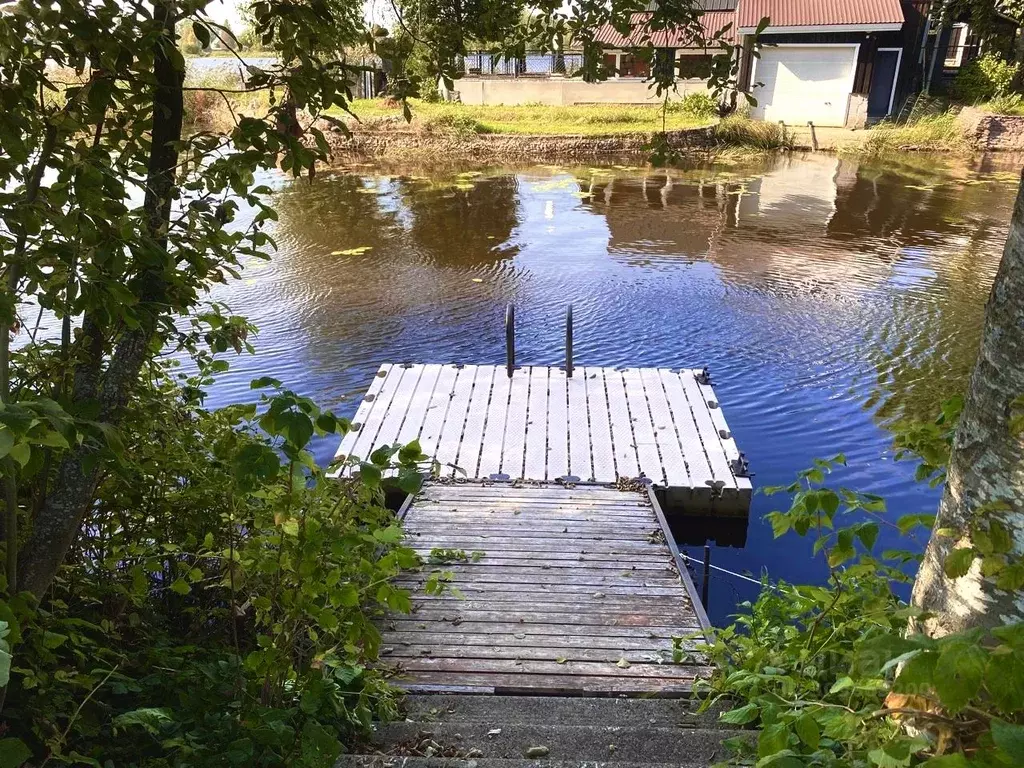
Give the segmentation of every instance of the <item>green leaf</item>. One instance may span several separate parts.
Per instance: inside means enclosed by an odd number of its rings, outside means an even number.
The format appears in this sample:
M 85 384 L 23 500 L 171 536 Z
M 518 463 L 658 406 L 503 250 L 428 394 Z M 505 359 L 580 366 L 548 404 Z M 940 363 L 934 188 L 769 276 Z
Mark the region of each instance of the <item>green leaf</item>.
M 1024 711 L 1024 649 L 1016 649 L 1004 654 L 1000 654 L 995 660 L 990 660 L 984 677 L 985 687 L 999 708 L 1004 712 L 1015 712 Z
M 174 723 L 174 717 L 171 709 L 163 708 L 141 708 L 124 713 L 114 718 L 113 723 L 115 735 L 119 729 L 134 726 L 140 726 L 149 733 L 155 735 L 159 734 L 162 726 Z
M 975 553 L 973 548 L 957 548 L 949 553 L 944 564 L 944 570 L 945 574 L 948 578 L 955 579 L 964 576 L 968 572 L 975 557 Z
M 933 684 L 943 706 L 953 712 L 961 710 L 973 698 L 978 694 L 988 659 L 986 652 L 975 643 L 968 640 L 957 640 L 946 644 L 939 654 L 934 673 Z
M 4 457 L 9 453 L 15 442 L 14 434 L 7 427 L 0 427 L 0 458 Z
M 210 47 L 211 39 L 211 34 L 209 28 L 205 25 L 198 22 L 193 22 L 192 27 L 194 33 L 198 41 L 204 50 Z
M 720 722 L 736 725 L 744 725 L 756 720 L 760 713 L 760 709 L 756 703 L 750 702 L 743 706 L 720 714 Z
M 359 592 L 356 586 L 351 583 L 347 583 L 342 586 L 338 592 L 337 598 L 340 605 L 344 607 L 354 607 L 358 605 L 359 601 Z
M 417 469 L 411 468 L 404 468 L 399 472 L 398 479 L 398 484 L 400 489 L 407 494 L 414 495 L 420 491 L 423 481 L 423 476 Z
M 171 584 L 170 589 L 174 592 L 180 595 L 188 595 L 191 591 L 191 587 L 184 578 L 178 578 Z
M 849 676 L 842 676 L 832 685 L 829 691 L 830 694 L 835 694 L 847 689 L 854 687 L 855 683 Z
M 250 386 L 251 389 L 260 389 L 269 387 L 274 388 L 281 388 L 282 384 L 280 380 L 267 376 L 265 376 L 251 381 Z
M 930 529 L 934 526 L 936 515 L 932 514 L 909 514 L 901 517 L 895 522 L 901 533 L 905 535 L 917 527 L 924 527 Z
M 370 462 L 379 467 L 387 467 L 390 463 L 391 458 L 394 452 L 393 447 L 386 445 L 375 450 L 370 456 Z
M 58 633 L 50 631 L 44 631 L 43 636 L 43 646 L 48 649 L 56 649 L 65 643 L 68 639 L 68 635 Z
M 991 729 L 993 741 L 997 747 L 1009 757 L 1012 765 L 1024 766 L 1024 725 L 1012 724 L 995 718 L 991 724 Z
M 26 443 L 22 442 L 11 447 L 8 452 L 8 455 L 18 463 L 21 467 L 25 467 L 30 458 L 31 452 L 30 446 Z
M 421 446 L 418 440 L 414 440 L 401 448 L 398 454 L 400 462 L 404 464 L 419 461 L 423 455 Z
M 783 723 L 777 723 L 763 727 L 758 739 L 758 758 L 768 757 L 784 750 L 788 747 L 790 733 L 789 726 Z
M 816 750 L 819 746 L 821 734 L 819 727 L 815 719 L 808 713 L 804 713 L 795 723 L 795 730 L 799 739 L 812 750 Z
M 873 547 L 879 532 L 879 527 L 877 523 L 871 522 L 866 522 L 857 526 L 856 535 L 866 549 L 870 551 Z
M 21 739 L 15 738 L 4 738 L 0 740 L 0 768 L 17 768 L 22 765 L 33 756 L 28 747 Z
M 382 473 L 381 468 L 377 465 L 372 463 L 364 462 L 360 465 L 360 478 L 365 485 L 370 488 L 377 488 L 381 485 Z
M 401 527 L 397 525 L 393 525 L 386 528 L 373 530 L 372 536 L 376 541 L 387 544 L 396 544 L 402 541 L 403 535 L 403 531 Z

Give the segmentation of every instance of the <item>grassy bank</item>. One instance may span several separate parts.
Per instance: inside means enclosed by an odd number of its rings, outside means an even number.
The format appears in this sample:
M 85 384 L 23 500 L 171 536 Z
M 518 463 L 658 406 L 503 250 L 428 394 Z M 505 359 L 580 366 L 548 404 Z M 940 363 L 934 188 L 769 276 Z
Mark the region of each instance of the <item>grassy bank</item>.
M 954 112 L 948 111 L 933 115 L 926 115 L 903 124 L 883 123 L 869 130 L 861 150 L 868 155 L 907 150 L 939 152 L 965 152 L 971 149 L 970 143 Z
M 410 105 L 414 117 L 410 128 L 417 129 L 529 135 L 591 135 L 629 133 L 648 133 L 664 130 L 678 130 L 710 125 L 714 120 L 705 103 L 698 104 L 694 98 L 671 105 L 664 119 L 660 106 L 632 105 L 585 105 L 563 106 L 527 105 L 506 106 L 502 105 L 477 106 L 448 103 L 431 103 L 413 100 Z M 371 125 L 388 117 L 404 122 L 401 106 L 393 102 L 375 99 L 354 101 L 351 109 L 361 122 Z

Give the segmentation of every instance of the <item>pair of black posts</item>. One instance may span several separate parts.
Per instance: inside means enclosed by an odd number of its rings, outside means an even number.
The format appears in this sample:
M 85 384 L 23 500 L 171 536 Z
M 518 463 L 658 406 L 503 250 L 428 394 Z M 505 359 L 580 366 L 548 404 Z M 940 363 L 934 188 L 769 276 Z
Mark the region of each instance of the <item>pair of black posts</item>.
M 506 350 L 506 366 L 508 378 L 512 378 L 516 366 L 515 361 L 515 309 L 512 303 L 507 305 L 505 316 Z M 566 347 L 565 369 L 567 377 L 571 378 L 573 374 L 573 307 L 569 304 L 566 315 Z

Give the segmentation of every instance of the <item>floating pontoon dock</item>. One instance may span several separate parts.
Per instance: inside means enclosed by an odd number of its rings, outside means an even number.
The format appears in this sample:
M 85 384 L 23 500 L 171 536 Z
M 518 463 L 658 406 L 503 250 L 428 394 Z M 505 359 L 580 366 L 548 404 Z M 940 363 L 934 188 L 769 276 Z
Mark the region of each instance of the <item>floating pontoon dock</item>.
M 371 384 L 338 451 L 339 458 L 366 458 L 378 447 L 419 440 L 423 452 L 440 463 L 442 476 L 478 483 L 491 481 L 612 485 L 621 480 L 639 479 L 649 481 L 670 507 L 680 506 L 689 513 L 747 514 L 752 488 L 745 464 L 728 427 L 706 370 L 639 368 L 576 367 L 571 376 L 562 368 L 533 366 L 510 369 L 496 366 L 383 364 Z

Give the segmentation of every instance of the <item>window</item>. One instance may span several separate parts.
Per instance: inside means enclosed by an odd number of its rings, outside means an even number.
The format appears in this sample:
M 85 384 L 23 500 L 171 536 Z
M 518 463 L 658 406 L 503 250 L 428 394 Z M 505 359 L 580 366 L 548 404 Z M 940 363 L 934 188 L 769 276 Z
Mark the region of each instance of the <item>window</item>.
M 705 80 L 709 78 L 711 73 L 711 69 L 712 57 L 705 55 L 687 55 L 683 54 L 678 60 L 676 65 L 677 77 L 680 79 L 696 79 Z
M 944 63 L 944 66 L 948 68 L 957 68 L 961 66 L 963 62 L 964 54 L 968 42 L 967 25 L 960 23 L 953 26 L 946 51 Z
M 649 76 L 650 72 L 650 67 L 648 62 L 639 57 L 629 53 L 622 53 L 619 58 L 619 76 L 624 77 L 632 77 L 645 78 Z

